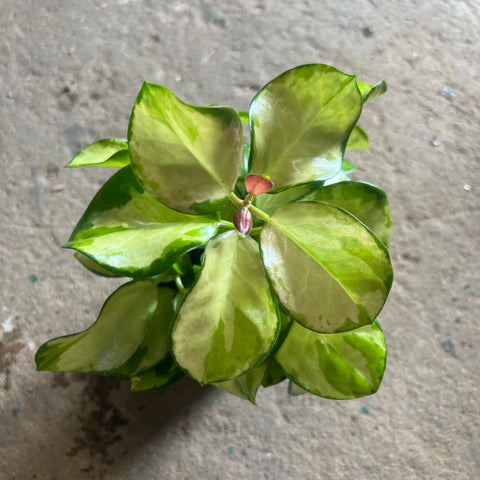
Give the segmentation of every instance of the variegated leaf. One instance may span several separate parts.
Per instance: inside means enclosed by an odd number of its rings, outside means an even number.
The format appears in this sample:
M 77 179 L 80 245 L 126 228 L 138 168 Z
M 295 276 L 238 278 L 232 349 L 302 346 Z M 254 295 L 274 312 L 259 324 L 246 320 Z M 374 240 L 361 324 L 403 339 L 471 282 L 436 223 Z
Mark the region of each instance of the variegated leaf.
M 261 259 L 257 242 L 250 237 L 240 238 L 237 231 L 229 231 L 214 238 L 206 245 L 204 265 L 198 280 L 182 305 L 173 326 L 171 334 L 173 353 L 180 366 L 202 384 L 229 380 L 239 376 L 258 365 L 266 358 L 277 336 L 278 322 L 276 305 L 271 295 L 270 288 Z
M 343 155 L 349 135 L 359 117 L 362 107 L 362 101 L 354 75 L 345 74 L 327 65 L 313 64 L 297 67 L 284 73 L 269 83 L 256 95 L 250 106 L 250 123 L 252 143 L 249 172 L 268 176 L 273 183 L 275 192 L 295 185 L 327 179 L 335 175 L 341 168 Z
M 326 186 L 317 190 L 313 193 L 307 196 L 307 199 L 325 202 L 343 209 L 349 212 L 370 228 L 375 235 L 388 247 L 391 236 L 391 227 L 392 223 L 390 209 L 385 192 L 377 187 L 367 183 L 348 181 L 350 182 L 342 182 Z
M 169 207 L 187 213 L 202 213 L 217 210 L 220 204 L 225 203 L 228 194 L 233 190 L 243 159 L 243 138 L 241 122 L 237 114 L 233 109 L 220 107 L 195 107 L 182 102 L 166 88 L 145 82 L 138 96 L 131 116 L 128 135 L 131 160 L 135 173 L 148 192 Z
M 295 384 L 313 394 L 332 399 L 352 399 L 375 393 L 378 389 L 384 373 L 386 360 L 386 347 L 383 334 L 378 324 L 374 323 L 349 332 L 325 335 L 314 332 L 294 323 L 289 332 L 286 339 L 277 353 L 276 358 L 288 376 Z M 292 385 L 292 394 L 302 393 Z
M 166 359 L 169 355 L 169 332 L 174 315 L 173 302 L 175 291 L 170 288 L 164 287 L 158 288 L 158 299 L 156 313 L 150 324 L 143 340 L 135 352 L 126 363 L 108 373 L 112 375 L 125 376 L 132 376 L 150 369 Z
M 122 167 L 126 166 L 130 163 L 130 159 L 128 149 L 128 144 L 126 140 L 115 138 L 111 139 L 106 139 L 95 142 L 77 153 L 67 166 L 68 167 Z
M 358 82 L 357 84 L 361 94 L 363 103 L 373 99 L 385 93 L 387 89 L 386 81 L 382 80 L 373 86 L 368 84 Z
M 388 252 L 383 244 L 356 218 L 333 206 L 319 202 L 302 202 L 284 207 L 276 211 L 261 230 L 261 246 L 264 263 L 282 304 L 288 309 L 293 319 L 308 328 L 323 333 L 332 333 L 351 330 L 372 322 L 382 308 L 392 284 L 393 273 Z
M 148 194 L 135 179 L 130 167 L 126 167 L 116 174 L 105 184 L 92 201 L 65 246 L 81 252 L 108 270 L 120 274 L 134 277 L 155 275 L 170 267 L 181 255 L 192 249 L 203 245 L 217 232 L 219 224 L 214 216 L 187 215 L 167 208 Z
M 96 322 L 88 329 L 79 333 L 50 340 L 41 346 L 35 357 L 37 370 L 107 372 L 124 364 L 138 349 L 142 343 L 151 325 L 157 306 L 157 288 L 154 282 L 150 280 L 139 280 L 123 285 L 110 296 L 105 303 Z

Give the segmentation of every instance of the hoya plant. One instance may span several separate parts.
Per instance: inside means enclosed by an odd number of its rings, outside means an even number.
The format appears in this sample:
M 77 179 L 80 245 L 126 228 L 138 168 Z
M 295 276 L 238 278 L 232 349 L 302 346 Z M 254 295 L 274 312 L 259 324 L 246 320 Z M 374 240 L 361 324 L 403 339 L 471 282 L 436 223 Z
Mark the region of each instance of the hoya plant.
M 385 193 L 371 184 L 348 180 L 355 166 L 343 157 L 346 150 L 368 148 L 368 137 L 357 124 L 364 104 L 387 90 L 384 81 L 372 86 L 325 64 L 308 64 L 291 69 L 271 81 L 254 96 L 247 113 L 216 105 L 197 107 L 183 102 L 165 87 L 144 82 L 134 106 L 128 128 L 128 138 L 99 140 L 78 153 L 68 167 L 119 167 L 94 197 L 65 246 L 74 250 L 77 260 L 95 274 L 129 279 L 107 299 L 95 323 L 85 331 L 49 340 L 36 352 L 37 370 L 95 372 L 130 378 L 132 390 L 162 390 L 187 374 L 202 384 L 211 384 L 254 403 L 259 386 L 268 387 L 288 379 L 290 394 L 308 393 L 334 399 L 351 399 L 374 393 L 379 387 L 385 369 L 386 344 L 377 319 L 392 285 L 393 272 L 387 248 L 391 232 L 390 212 Z M 251 145 L 246 144 L 241 123 L 249 125 Z

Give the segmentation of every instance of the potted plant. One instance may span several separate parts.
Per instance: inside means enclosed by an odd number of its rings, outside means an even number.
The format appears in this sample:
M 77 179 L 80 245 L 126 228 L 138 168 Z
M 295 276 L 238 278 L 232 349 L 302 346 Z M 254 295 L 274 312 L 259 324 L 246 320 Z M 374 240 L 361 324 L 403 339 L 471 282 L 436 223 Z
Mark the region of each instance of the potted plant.
M 97 372 L 130 378 L 133 391 L 163 389 L 186 375 L 254 402 L 257 390 L 289 379 L 290 394 L 309 393 L 333 399 L 357 398 L 377 391 L 385 369 L 386 349 L 383 333 L 376 319 L 392 286 L 393 272 L 387 248 L 391 232 L 391 218 L 385 192 L 370 184 L 348 180 L 355 166 L 343 157 L 346 150 L 368 148 L 368 137 L 357 124 L 364 104 L 387 90 L 384 82 L 371 86 L 328 65 L 314 64 L 298 66 L 275 78 L 256 94 L 247 113 L 219 106 L 196 107 L 184 103 L 165 87 L 143 83 L 129 120 L 128 139 L 101 139 L 78 153 L 68 167 L 120 167 L 96 194 L 64 247 L 76 250 L 75 256 L 86 268 L 100 275 L 130 278 L 107 299 L 95 323 L 83 332 L 52 339 L 41 346 L 36 355 L 37 370 Z M 241 122 L 249 125 L 251 144 L 245 145 Z

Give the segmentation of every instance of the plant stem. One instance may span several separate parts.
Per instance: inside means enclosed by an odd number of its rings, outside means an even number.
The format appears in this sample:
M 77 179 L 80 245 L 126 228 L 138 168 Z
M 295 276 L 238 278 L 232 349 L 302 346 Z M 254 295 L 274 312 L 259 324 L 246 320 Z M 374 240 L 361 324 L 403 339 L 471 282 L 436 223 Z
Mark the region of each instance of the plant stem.
M 175 278 L 175 282 L 178 289 L 180 293 L 184 293 L 186 290 L 186 288 L 184 286 L 180 276 L 178 275 L 176 275 Z
M 231 192 L 230 193 L 230 199 L 234 204 L 240 208 L 243 206 L 243 202 L 233 191 Z
M 270 216 L 250 203 L 250 201 L 252 197 L 249 195 L 246 200 L 248 200 L 248 209 L 255 215 L 266 222 L 270 222 Z M 234 192 L 230 192 L 230 198 L 233 203 L 240 208 L 246 206 L 245 204 Z
M 270 222 L 271 220 L 269 215 L 264 212 L 253 205 L 251 205 L 250 208 L 251 213 L 252 213 L 262 220 L 263 220 L 266 222 Z

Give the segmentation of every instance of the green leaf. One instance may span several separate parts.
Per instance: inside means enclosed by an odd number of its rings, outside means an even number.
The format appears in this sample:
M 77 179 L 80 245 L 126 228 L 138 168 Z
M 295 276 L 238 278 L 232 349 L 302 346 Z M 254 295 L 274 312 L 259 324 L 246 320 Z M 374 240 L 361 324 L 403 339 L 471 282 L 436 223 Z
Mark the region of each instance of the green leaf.
M 242 163 L 243 149 L 243 138 L 241 122 L 237 114 L 233 109 L 220 107 L 193 107 L 181 101 L 166 88 L 144 82 L 131 115 L 128 135 L 131 160 L 135 173 L 149 193 L 171 208 L 189 213 L 204 213 L 217 210 L 234 187 Z
M 361 94 L 363 103 L 365 103 L 368 101 L 380 96 L 386 92 L 387 88 L 386 82 L 383 79 L 374 86 L 367 84 L 358 82 L 357 84 Z
M 157 289 L 155 283 L 149 280 L 139 280 L 123 285 L 110 296 L 105 303 L 96 322 L 88 329 L 79 333 L 50 340 L 41 346 L 35 357 L 37 370 L 106 372 L 122 365 L 135 353 L 142 343 L 154 317 L 157 306 Z
M 113 273 L 100 265 L 90 258 L 84 254 L 80 252 L 75 252 L 74 257 L 84 266 L 90 271 L 98 275 L 112 278 L 113 277 L 118 277 L 122 275 Z
M 385 368 L 386 360 L 386 347 L 382 330 L 375 321 L 373 324 L 348 332 L 329 335 L 319 334 L 294 323 L 276 356 L 278 361 L 290 379 L 300 387 L 318 396 L 335 399 L 352 399 L 375 393 L 379 388 Z
M 351 215 L 333 206 L 318 202 L 302 202 L 284 207 L 276 211 L 261 232 L 261 249 L 265 266 L 281 302 L 289 311 L 294 320 L 306 327 L 322 333 L 332 333 L 350 330 L 371 323 L 382 308 L 391 287 L 393 275 L 389 255 L 385 247 L 364 225 Z
M 247 126 L 249 123 L 249 113 L 245 111 L 241 111 L 239 112 L 238 113 L 239 117 L 243 123 L 245 123 Z
M 262 365 L 234 379 L 222 382 L 214 383 L 215 386 L 241 398 L 248 400 L 256 406 L 256 394 L 262 382 L 267 366 L 267 362 L 264 362 Z
M 166 359 L 169 355 L 169 332 L 174 315 L 173 302 L 175 291 L 169 288 L 161 287 L 158 290 L 158 301 L 155 315 L 148 329 L 142 342 L 135 352 L 126 363 L 116 369 L 107 373 L 112 375 L 127 376 L 132 376 L 150 369 Z
M 171 334 L 173 354 L 180 366 L 202 384 L 229 380 L 239 376 L 263 362 L 275 341 L 279 325 L 276 305 L 272 297 L 269 285 L 261 259 L 257 242 L 250 237 L 240 238 L 237 231 L 229 231 L 214 238 L 207 244 L 203 269 L 197 282 L 187 296 L 174 323 Z
M 128 144 L 126 140 L 115 138 L 109 139 L 100 140 L 88 146 L 75 155 L 74 157 L 66 167 L 123 167 L 130 163 L 130 159 L 128 151 Z
M 297 67 L 284 73 L 265 86 L 252 101 L 250 108 L 250 123 L 252 139 L 252 146 L 249 172 L 262 175 L 268 175 L 274 185 L 274 190 L 278 191 L 299 184 L 322 180 L 332 177 L 340 170 L 347 140 L 361 112 L 362 102 L 354 75 L 345 74 L 327 65 L 314 64 Z
M 131 390 L 136 391 L 143 391 L 162 390 L 177 382 L 184 377 L 184 374 L 170 356 L 167 360 L 162 362 L 158 365 L 147 371 L 131 377 Z
M 369 142 L 368 137 L 364 130 L 357 125 L 356 125 L 352 131 L 349 138 L 347 143 L 346 150 L 356 150 L 367 149 L 369 146 Z
M 155 275 L 167 269 L 183 254 L 192 249 L 205 244 L 218 230 L 218 220 L 212 216 L 187 215 L 167 208 L 145 192 L 134 177 L 130 167 L 126 167 L 114 175 L 101 189 L 94 198 L 65 246 L 80 251 L 105 268 L 115 273 L 134 277 Z
M 274 356 L 270 357 L 266 363 L 266 369 L 263 377 L 261 383 L 264 388 L 275 385 L 283 381 L 286 377 L 285 373 L 280 365 L 277 361 Z
M 311 183 L 309 184 L 296 186 L 273 194 L 269 193 L 261 195 L 255 198 L 254 201 L 255 206 L 269 215 L 279 208 L 291 203 L 298 201 L 309 195 L 314 189 L 319 187 L 317 183 Z
M 318 189 L 312 194 L 308 196 L 309 200 L 322 201 L 341 208 L 349 212 L 368 227 L 387 247 L 391 237 L 391 217 L 390 210 L 386 195 L 384 191 L 368 183 L 356 182 L 351 181 L 349 182 L 341 182 Z

